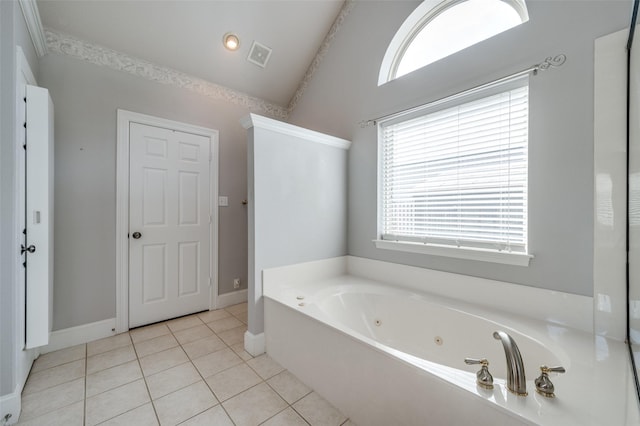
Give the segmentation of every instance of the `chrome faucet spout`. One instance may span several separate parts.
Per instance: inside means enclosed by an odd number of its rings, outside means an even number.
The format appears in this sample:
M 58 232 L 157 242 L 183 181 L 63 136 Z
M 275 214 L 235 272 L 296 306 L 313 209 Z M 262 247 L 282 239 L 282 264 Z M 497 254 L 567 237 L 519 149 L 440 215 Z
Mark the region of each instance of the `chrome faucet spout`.
M 517 345 L 510 335 L 502 331 L 496 331 L 492 334 L 494 338 L 502 342 L 505 353 L 507 365 L 507 388 L 512 392 L 520 396 L 527 396 L 525 372 L 523 360 Z

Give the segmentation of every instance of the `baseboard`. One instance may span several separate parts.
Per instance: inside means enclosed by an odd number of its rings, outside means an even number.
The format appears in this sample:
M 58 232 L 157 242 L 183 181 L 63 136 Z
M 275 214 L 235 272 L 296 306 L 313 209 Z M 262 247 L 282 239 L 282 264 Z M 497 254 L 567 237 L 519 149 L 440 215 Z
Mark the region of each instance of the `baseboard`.
M 0 396 L 0 421 L 4 421 L 4 418 L 8 415 L 10 416 L 7 421 L 2 423 L 2 425 L 10 425 L 15 424 L 18 420 L 20 414 L 21 408 L 21 393 L 22 387 L 18 385 L 15 390 L 11 393 L 6 395 Z
M 245 289 L 218 295 L 215 309 L 220 309 L 229 306 L 245 302 L 248 300 L 248 291 L 249 290 Z
M 247 330 L 244 335 L 244 342 L 245 350 L 253 356 L 258 356 L 265 353 L 265 336 L 263 332 L 257 335 L 252 334 Z
M 48 345 L 41 348 L 40 353 L 46 353 L 85 343 L 102 338 L 111 336 L 116 334 L 115 329 L 116 319 L 114 318 L 104 320 L 65 329 L 53 331 L 50 336 L 50 341 Z

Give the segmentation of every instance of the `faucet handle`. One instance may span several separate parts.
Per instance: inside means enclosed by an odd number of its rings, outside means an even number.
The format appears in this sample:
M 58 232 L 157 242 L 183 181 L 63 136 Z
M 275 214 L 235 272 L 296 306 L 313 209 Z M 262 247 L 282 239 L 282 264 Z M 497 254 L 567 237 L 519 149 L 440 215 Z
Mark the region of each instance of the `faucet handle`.
M 566 372 L 565 368 L 561 366 L 553 367 L 548 367 L 545 365 L 540 366 L 541 372 L 547 373 L 551 372 L 564 373 Z
M 465 358 L 465 363 L 469 365 L 474 365 L 481 364 L 481 369 L 476 373 L 477 381 L 476 381 L 478 385 L 486 389 L 493 389 L 493 378 L 491 374 L 488 369 L 489 361 L 485 358 L 478 359 L 470 358 Z
M 555 367 L 548 367 L 545 365 L 540 366 L 541 374 L 534 382 L 536 386 L 536 391 L 542 395 L 546 397 L 555 397 L 554 390 L 554 386 L 548 376 L 548 373 L 553 372 L 560 373 L 564 373 L 566 372 L 565 368 L 561 366 Z
M 488 360 L 485 358 L 478 359 L 474 358 L 465 358 L 464 362 L 469 365 L 473 365 L 480 364 L 484 366 L 488 366 L 489 364 Z

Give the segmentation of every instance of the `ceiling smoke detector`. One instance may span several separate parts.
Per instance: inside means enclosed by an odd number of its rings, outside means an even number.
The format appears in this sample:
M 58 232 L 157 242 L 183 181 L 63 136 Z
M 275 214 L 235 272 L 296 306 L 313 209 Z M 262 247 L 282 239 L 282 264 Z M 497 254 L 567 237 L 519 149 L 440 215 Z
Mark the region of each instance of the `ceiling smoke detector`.
M 247 60 L 263 68 L 265 68 L 272 52 L 272 49 L 258 42 L 254 41 L 252 45 L 248 55 Z

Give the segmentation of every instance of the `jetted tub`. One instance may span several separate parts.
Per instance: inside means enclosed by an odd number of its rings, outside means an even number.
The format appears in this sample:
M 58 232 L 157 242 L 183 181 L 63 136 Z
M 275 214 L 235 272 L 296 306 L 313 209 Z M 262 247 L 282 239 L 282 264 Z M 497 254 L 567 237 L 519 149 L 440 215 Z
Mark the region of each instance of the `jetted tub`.
M 600 338 L 581 330 L 589 327 L 589 298 L 466 277 L 351 257 L 347 257 L 263 271 L 266 352 L 353 420 L 358 426 L 393 425 L 500 425 L 523 424 L 565 425 L 640 424 L 640 419 L 624 344 Z M 506 389 L 506 359 L 501 341 L 493 339 L 493 331 L 507 332 L 517 343 L 525 363 L 528 397 L 517 396 Z M 546 398 L 536 392 L 533 381 L 540 373 L 540 365 L 565 367 L 564 375 L 549 374 L 556 388 L 556 398 Z M 465 357 L 488 358 L 495 388 L 490 390 L 477 386 L 475 372 L 480 368 L 464 364 Z M 397 269 L 399 284 L 389 285 L 372 278 L 380 268 Z M 450 297 L 471 283 L 477 286 L 468 291 L 479 299 L 477 304 L 462 302 Z M 546 302 L 548 309 L 539 309 L 539 317 L 547 320 L 531 319 L 513 312 L 535 313 L 535 304 Z M 509 288 L 511 304 L 501 311 L 494 306 L 504 293 Z M 565 306 L 564 312 L 552 314 L 549 307 Z M 422 288 L 441 292 L 436 294 L 416 290 Z M 433 277 L 442 281 L 434 286 Z

